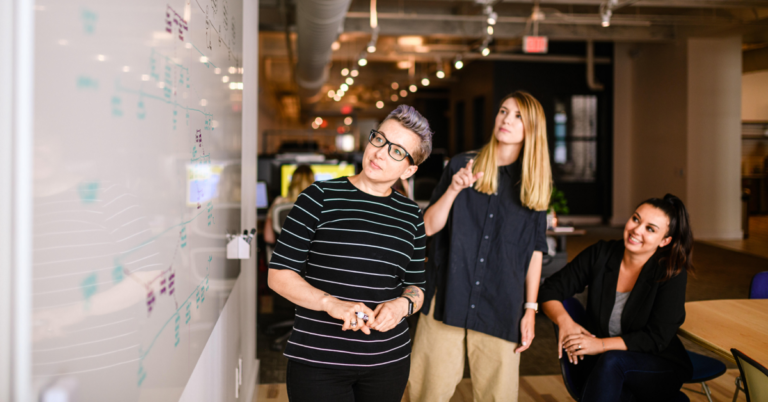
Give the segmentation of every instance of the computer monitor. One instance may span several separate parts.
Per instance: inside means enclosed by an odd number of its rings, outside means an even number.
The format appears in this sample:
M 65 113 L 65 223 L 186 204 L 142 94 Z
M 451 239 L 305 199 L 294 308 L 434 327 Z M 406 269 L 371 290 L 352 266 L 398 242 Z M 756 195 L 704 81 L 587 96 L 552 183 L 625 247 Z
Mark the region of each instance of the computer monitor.
M 258 181 L 256 188 L 256 205 L 257 209 L 265 209 L 269 207 L 267 184 L 265 181 Z
M 355 165 L 342 162 L 338 164 L 311 164 L 310 166 L 315 176 L 315 181 L 322 181 L 329 180 L 341 177 L 351 176 L 355 174 Z M 295 164 L 285 164 L 281 166 L 281 194 L 283 197 L 287 196 L 293 173 L 299 165 Z

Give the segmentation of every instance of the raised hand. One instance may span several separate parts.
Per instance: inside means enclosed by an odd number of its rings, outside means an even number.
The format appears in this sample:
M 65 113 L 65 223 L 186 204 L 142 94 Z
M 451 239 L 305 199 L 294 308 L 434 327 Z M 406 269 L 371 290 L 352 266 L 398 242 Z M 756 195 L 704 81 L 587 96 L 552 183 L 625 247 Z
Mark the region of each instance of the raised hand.
M 466 166 L 453 175 L 451 187 L 454 191 L 459 192 L 465 188 L 472 186 L 478 179 L 482 178 L 484 174 L 483 172 L 479 172 L 475 174 L 472 173 L 472 169 L 474 160 L 472 159 L 468 161 Z

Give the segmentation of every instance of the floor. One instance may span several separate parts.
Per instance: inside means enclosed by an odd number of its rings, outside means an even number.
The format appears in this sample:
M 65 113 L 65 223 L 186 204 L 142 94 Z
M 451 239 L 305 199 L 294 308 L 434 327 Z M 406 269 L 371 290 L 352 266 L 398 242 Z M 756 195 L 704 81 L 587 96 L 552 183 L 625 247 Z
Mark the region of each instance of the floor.
M 729 242 L 695 242 L 693 259 L 696 272 L 689 280 L 686 297 L 686 301 L 747 298 L 750 281 L 755 274 L 768 269 L 768 217 L 753 217 L 750 222 L 750 240 Z M 559 361 L 553 357 L 556 346 L 552 323 L 542 314 L 537 317 L 536 337 L 529 350 L 522 354 L 520 371 L 526 382 L 533 384 L 546 384 L 560 379 Z M 257 343 L 261 367 L 259 379 L 260 390 L 272 395 L 282 394 L 277 390 L 284 389 L 286 360 L 280 351 L 271 351 L 268 346 L 275 337 L 259 331 Z M 589 227 L 585 236 L 569 238 L 567 246 L 568 255 L 572 258 L 589 246 L 600 240 L 622 239 L 622 228 L 598 227 Z M 275 314 L 259 316 L 259 327 L 264 328 L 268 324 L 292 316 L 290 305 L 280 307 L 281 303 L 276 300 Z M 542 385 L 543 394 L 525 400 L 547 401 L 570 400 L 565 396 L 561 397 L 547 386 Z M 716 358 L 715 354 L 683 339 L 684 346 L 692 351 Z M 464 377 L 466 382 L 459 386 L 457 394 L 464 394 L 471 388 L 469 367 L 465 367 Z M 717 400 L 731 400 L 722 396 L 733 392 L 733 379 L 719 385 L 722 398 Z M 729 369 L 736 369 L 735 364 L 725 362 Z M 540 389 L 532 385 L 534 390 Z
M 560 375 L 546 375 L 542 376 L 525 376 L 520 379 L 520 389 L 519 402 L 569 402 L 574 401 L 568 394 Z M 735 379 L 738 375 L 738 370 L 730 369 L 722 376 L 707 383 L 712 393 L 713 401 L 732 401 L 735 384 Z M 258 388 L 256 397 L 253 401 L 264 402 L 288 402 L 285 384 L 261 384 Z M 471 379 L 466 378 L 460 382 L 450 402 L 473 402 Z M 701 387 L 697 384 L 687 384 L 683 390 L 693 402 L 707 402 L 706 397 L 694 391 L 701 391 Z M 746 401 L 745 393 L 740 393 L 737 401 Z M 411 402 L 406 393 L 401 402 Z
M 766 258 L 768 258 L 768 216 L 765 215 L 761 216 L 751 216 L 749 219 L 749 236 L 747 239 L 739 240 L 705 241 L 705 243 L 714 245 Z

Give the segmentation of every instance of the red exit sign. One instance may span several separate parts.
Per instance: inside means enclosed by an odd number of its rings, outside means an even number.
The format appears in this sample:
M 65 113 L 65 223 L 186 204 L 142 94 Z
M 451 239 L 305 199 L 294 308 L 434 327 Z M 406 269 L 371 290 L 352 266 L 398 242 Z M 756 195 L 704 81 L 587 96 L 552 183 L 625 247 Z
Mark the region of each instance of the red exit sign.
M 523 36 L 523 49 L 524 53 L 548 53 L 548 40 L 546 36 Z

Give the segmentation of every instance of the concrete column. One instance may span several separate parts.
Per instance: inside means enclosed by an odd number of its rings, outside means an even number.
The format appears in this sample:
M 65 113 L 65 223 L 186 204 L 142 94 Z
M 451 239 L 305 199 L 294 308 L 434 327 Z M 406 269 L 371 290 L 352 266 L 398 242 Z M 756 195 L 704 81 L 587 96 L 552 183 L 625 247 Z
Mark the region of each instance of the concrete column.
M 688 40 L 687 87 L 687 168 L 688 174 L 686 203 L 688 207 L 695 236 L 699 239 L 739 239 L 742 235 L 741 225 L 740 176 L 741 130 L 741 90 L 742 68 L 741 37 L 735 36 L 723 38 L 692 38 Z

